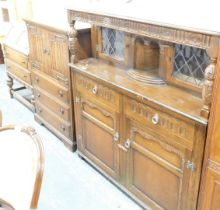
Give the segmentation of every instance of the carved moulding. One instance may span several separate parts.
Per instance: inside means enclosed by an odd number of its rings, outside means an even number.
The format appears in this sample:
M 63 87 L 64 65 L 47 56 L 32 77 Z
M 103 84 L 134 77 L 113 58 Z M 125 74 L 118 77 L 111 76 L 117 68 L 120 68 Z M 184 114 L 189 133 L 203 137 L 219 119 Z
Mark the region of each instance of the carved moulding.
M 202 117 L 208 118 L 211 104 L 214 77 L 215 73 L 215 68 L 218 54 L 218 50 L 220 39 L 220 33 L 211 32 L 207 31 L 197 31 L 190 28 L 183 28 L 166 25 L 160 25 L 153 23 L 147 23 L 140 20 L 126 19 L 122 17 L 114 17 L 105 15 L 82 11 L 72 10 L 68 10 L 68 17 L 72 30 L 71 36 L 69 40 L 71 56 L 71 62 L 73 63 L 77 61 L 76 55 L 77 53 L 77 32 L 74 32 L 74 27 L 75 21 L 87 22 L 98 26 L 102 26 L 115 29 L 158 40 L 163 42 L 181 44 L 203 49 L 206 49 L 211 59 L 210 65 L 206 68 L 205 72 L 205 81 L 202 89 L 202 98 L 204 103 L 200 113 Z
M 182 44 L 200 48 L 207 49 L 215 45 L 215 43 L 218 43 L 220 34 L 216 33 L 210 33 L 206 31 L 200 32 L 191 29 L 183 28 L 176 28 L 173 26 L 166 26 L 143 22 L 142 20 L 134 20 L 117 17 L 113 17 L 105 15 L 86 12 L 74 10 L 68 10 L 69 22 L 76 21 L 80 21 L 89 23 L 100 26 L 103 26 L 128 32 L 147 37 L 159 40 Z

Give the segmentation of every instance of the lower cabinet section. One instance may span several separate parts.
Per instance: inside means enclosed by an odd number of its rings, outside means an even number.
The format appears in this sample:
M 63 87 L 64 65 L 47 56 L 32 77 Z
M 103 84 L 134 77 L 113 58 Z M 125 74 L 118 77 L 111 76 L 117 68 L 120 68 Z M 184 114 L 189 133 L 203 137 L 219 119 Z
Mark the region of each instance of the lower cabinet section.
M 122 189 L 126 192 L 145 208 L 156 210 L 195 210 L 197 206 L 197 200 L 203 153 L 204 144 L 206 131 L 206 127 L 190 119 L 168 112 L 163 108 L 154 107 L 137 101 L 119 93 L 115 92 L 118 97 L 118 102 L 112 106 L 101 90 L 106 90 L 111 91 L 110 87 L 106 87 L 102 84 L 85 78 L 85 80 L 99 87 L 97 91 L 93 91 L 92 85 L 85 85 L 88 83 L 83 83 L 85 87 L 90 87 L 85 90 L 82 88 L 77 76 L 73 75 L 75 121 L 78 152 L 95 166 Z
M 75 106 L 76 112 L 80 113 L 76 121 L 77 127 L 78 149 L 104 171 L 113 178 L 118 179 L 119 155 L 119 150 L 117 146 L 117 141 L 118 143 L 120 137 L 118 132 L 119 128 L 119 123 L 117 114 L 103 108 L 90 101 L 86 100 L 81 97 L 79 103 Z
M 220 210 L 220 164 L 215 162 L 211 160 L 209 160 L 209 166 L 207 170 L 206 175 L 204 187 L 205 190 L 202 192 L 203 194 L 201 205 L 201 210 Z

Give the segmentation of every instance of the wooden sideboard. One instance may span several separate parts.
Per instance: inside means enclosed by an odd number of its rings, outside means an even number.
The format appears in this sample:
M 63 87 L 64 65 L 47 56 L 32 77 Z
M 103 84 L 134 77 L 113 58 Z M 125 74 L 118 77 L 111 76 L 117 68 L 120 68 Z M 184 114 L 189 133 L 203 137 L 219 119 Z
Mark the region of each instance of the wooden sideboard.
M 26 20 L 29 42 L 30 51 L 29 58 L 29 68 L 31 72 L 31 76 L 33 85 L 34 97 L 34 102 L 36 110 L 35 116 L 35 120 L 42 124 L 43 124 L 60 138 L 68 148 L 75 150 L 76 146 L 75 142 L 73 116 L 72 110 L 70 105 L 72 100 L 71 85 L 68 63 L 69 62 L 68 27 L 64 28 L 65 27 L 60 28 L 43 24 L 34 20 Z M 78 31 L 80 34 L 82 45 L 89 46 L 88 41 L 90 30 L 88 27 L 79 27 Z M 88 56 L 90 52 L 85 50 L 81 50 L 81 58 Z
M 74 105 L 76 134 L 78 153 L 145 208 L 175 210 L 195 210 L 198 206 L 198 198 L 207 127 L 212 98 L 213 84 L 218 53 L 219 34 L 217 33 L 165 25 L 136 19 L 80 9 L 72 8 L 68 10 L 69 22 L 72 28 L 69 39 L 71 56 L 70 62 Z M 78 35 L 74 27 L 75 20 L 92 23 L 91 38 L 92 56 L 82 60 L 78 56 L 79 43 L 77 39 Z M 190 63 L 194 59 L 198 61 Z M 198 67 L 194 64 L 198 62 Z M 196 71 L 201 68 L 201 72 Z

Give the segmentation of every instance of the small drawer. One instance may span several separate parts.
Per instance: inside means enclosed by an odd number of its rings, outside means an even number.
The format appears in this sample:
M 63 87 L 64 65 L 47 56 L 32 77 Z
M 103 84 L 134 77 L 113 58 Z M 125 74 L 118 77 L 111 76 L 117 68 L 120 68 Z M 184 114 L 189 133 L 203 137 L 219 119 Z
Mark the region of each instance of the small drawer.
M 193 141 L 195 137 L 195 125 L 193 122 L 185 121 L 180 118 L 178 118 L 162 111 L 154 108 L 145 104 L 141 103 L 127 97 L 124 97 L 124 112 L 127 117 L 135 120 L 142 124 L 142 125 L 152 129 L 164 136 L 170 138 L 171 142 L 172 140 L 177 141 L 175 140 L 179 139 L 179 143 L 182 144 L 190 149 L 191 149 L 193 145 Z
M 13 50 L 13 49 L 6 46 L 5 45 L 4 50 L 5 58 L 9 59 L 15 62 L 19 65 L 20 65 L 25 68 L 28 68 L 28 58 L 27 56 L 23 54 L 18 52 L 19 51 Z
M 36 110 L 36 114 L 43 118 L 46 121 L 59 132 L 61 133 L 68 138 L 71 138 L 71 124 L 63 120 L 56 115 L 43 105 L 38 102 L 36 102 L 35 105 Z
M 50 97 L 45 91 L 35 88 L 34 91 L 34 95 L 36 103 L 38 103 L 38 102 L 42 104 L 48 108 L 57 115 L 63 119 L 67 121 L 70 121 L 70 106 L 67 105 L 63 103 L 61 103 L 53 98 Z
M 11 61 L 7 59 L 5 60 L 6 66 L 6 68 L 7 72 L 8 72 L 17 79 L 21 81 L 19 82 L 23 82 L 29 85 L 31 85 L 31 75 L 30 71 Z
M 70 98 L 68 88 L 64 87 L 59 84 L 54 80 L 50 78 L 46 75 L 44 73 L 38 72 L 34 72 L 33 70 L 32 75 L 32 80 L 33 86 L 37 88 L 38 87 L 48 93 L 65 103 L 68 104 L 70 104 Z
M 88 97 L 92 97 L 93 99 L 97 99 L 98 102 L 103 102 L 101 103 L 106 104 L 111 107 L 119 109 L 120 98 L 120 94 L 113 90 L 97 82 L 82 75 L 76 74 L 75 75 L 75 82 L 77 90 L 83 95 L 85 95 L 88 99 Z

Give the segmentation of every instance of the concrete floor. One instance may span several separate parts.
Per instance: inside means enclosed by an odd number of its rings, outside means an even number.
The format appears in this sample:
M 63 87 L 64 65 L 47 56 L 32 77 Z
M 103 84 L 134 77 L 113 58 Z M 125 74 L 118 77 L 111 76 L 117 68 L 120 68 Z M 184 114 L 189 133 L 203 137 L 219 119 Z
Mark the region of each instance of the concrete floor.
M 33 126 L 41 136 L 43 140 L 45 151 L 45 157 L 46 159 L 43 183 L 39 203 L 38 210 L 139 210 L 143 209 L 139 206 L 116 187 L 93 168 L 86 162 L 78 158 L 77 154 L 71 152 L 65 148 L 61 141 L 46 129 L 45 127 L 41 126 L 34 121 L 33 113 L 16 100 L 9 97 L 8 90 L 6 83 L 6 75 L 4 69 L 4 65 L 0 65 L 0 108 L 3 113 L 3 125 L 10 124 L 26 124 Z

